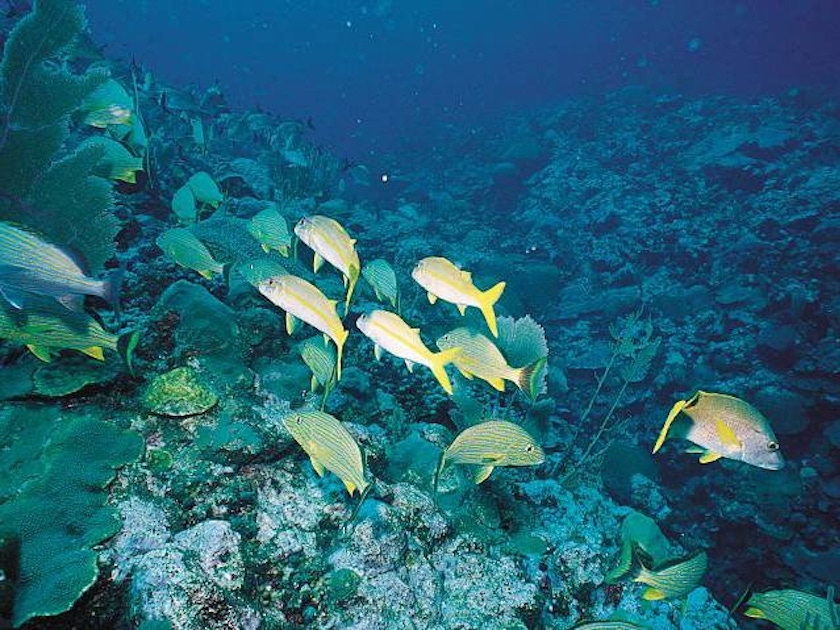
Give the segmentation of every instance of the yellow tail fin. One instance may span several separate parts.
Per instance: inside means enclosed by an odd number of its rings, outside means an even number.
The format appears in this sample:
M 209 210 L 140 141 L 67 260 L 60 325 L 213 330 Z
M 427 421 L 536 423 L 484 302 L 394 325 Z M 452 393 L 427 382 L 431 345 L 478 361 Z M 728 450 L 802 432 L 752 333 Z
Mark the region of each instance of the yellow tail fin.
M 530 365 L 520 368 L 517 372 L 517 376 L 516 383 L 520 390 L 524 392 L 533 402 L 539 393 L 539 387 L 543 369 L 546 363 L 546 357 L 541 357 Z
M 674 420 L 686 405 L 688 401 L 684 400 L 678 400 L 673 406 L 662 428 L 652 451 L 654 454 L 660 449 L 667 437 L 670 428 Z
M 506 286 L 506 282 L 500 282 L 483 293 L 480 298 L 480 309 L 485 319 L 490 330 L 494 337 L 498 337 L 498 331 L 495 314 L 493 307 L 495 303 L 499 300 Z
M 453 392 L 451 383 L 445 368 L 447 364 L 451 363 L 461 354 L 462 350 L 460 347 L 456 347 L 441 351 L 433 355 L 430 368 L 433 374 L 447 393 L 451 395 Z
M 341 379 L 342 362 L 343 352 L 343 347 L 349 335 L 349 331 L 345 329 L 340 332 L 338 339 L 336 342 L 337 351 L 336 360 L 336 382 Z

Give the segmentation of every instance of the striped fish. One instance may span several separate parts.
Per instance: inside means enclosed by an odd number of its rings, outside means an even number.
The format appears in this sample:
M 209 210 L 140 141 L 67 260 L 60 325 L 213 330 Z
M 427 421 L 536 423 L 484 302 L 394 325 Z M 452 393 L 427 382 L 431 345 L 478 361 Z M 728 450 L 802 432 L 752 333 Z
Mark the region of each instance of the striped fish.
M 133 100 L 122 85 L 113 79 L 107 79 L 87 96 L 80 107 L 83 117 L 83 123 L 95 127 L 104 129 L 111 125 L 131 124 L 134 117 L 132 112 Z
M 744 612 L 746 616 L 770 621 L 783 630 L 808 630 L 840 628 L 840 606 L 833 601 L 833 597 L 820 597 L 802 591 L 791 589 L 784 589 L 752 594 L 748 600 Z
M 331 415 L 321 411 L 295 411 L 283 418 L 283 424 L 309 457 L 313 468 L 320 477 L 326 469 L 340 478 L 351 497 L 357 490 L 363 495 L 369 485 L 364 476 L 364 465 L 361 451 L 356 441 L 339 420 Z
M 699 391 L 687 400 L 679 400 L 673 406 L 663 426 L 653 449 L 654 454 L 660 449 L 667 438 L 676 437 L 687 439 L 697 445 L 701 464 L 711 463 L 723 457 L 768 470 L 779 470 L 785 465 L 779 444 L 767 418 L 749 403 L 731 395 Z
M 53 311 L 48 309 L 19 312 L 10 312 L 0 305 L 0 338 L 25 346 L 37 357 L 45 362 L 51 361 L 53 353 L 66 349 L 78 351 L 98 360 L 104 360 L 104 350 L 118 351 L 118 335 L 107 332 L 96 320 L 83 312 L 73 312 L 62 309 Z
M 179 265 L 197 272 L 206 279 L 211 279 L 213 274 L 223 272 L 223 265 L 214 259 L 207 247 L 187 228 L 172 228 L 159 235 L 156 241 L 157 246 L 162 250 L 175 262 Z
M 337 380 L 341 380 L 341 371 L 343 348 L 349 333 L 344 327 L 336 311 L 336 301 L 328 299 L 319 289 L 307 281 L 291 274 L 269 278 L 258 285 L 258 289 L 263 296 L 286 312 L 286 328 L 288 334 L 292 334 L 296 326 L 296 318 L 314 327 L 335 343 L 337 349 L 336 376 Z
M 323 386 L 326 390 L 330 389 L 335 378 L 336 366 L 336 352 L 320 335 L 300 342 L 299 351 L 304 362 L 312 373 L 310 390 L 316 392 L 318 385 Z
M 190 224 L 195 222 L 198 217 L 198 213 L 196 200 L 189 186 L 185 185 L 178 189 L 173 197 L 171 204 L 171 208 L 181 224 Z
M 261 257 L 247 260 L 236 263 L 234 268 L 248 283 L 255 287 L 264 281 L 270 278 L 287 274 L 286 269 L 278 262 L 268 256 Z
M 374 352 L 378 361 L 381 357 L 382 349 L 405 361 L 407 368 L 412 372 L 414 364 L 418 363 L 429 368 L 435 377 L 447 393 L 452 394 L 451 382 L 444 367 L 453 361 L 460 352 L 460 348 L 453 348 L 436 353 L 428 349 L 421 339 L 418 328 L 412 328 L 398 315 L 382 310 L 375 310 L 358 318 L 356 324 L 360 331 L 374 342 Z
M 217 208 L 223 200 L 224 196 L 216 183 L 210 175 L 203 171 L 196 173 L 189 179 L 187 183 L 196 201 L 200 204 L 205 204 L 213 208 Z
M 399 312 L 399 291 L 397 281 L 396 274 L 393 268 L 388 262 L 383 259 L 376 259 L 364 265 L 362 271 L 362 275 L 370 285 L 379 301 L 388 300 L 393 308 Z
M 542 449 L 532 436 L 519 425 L 507 421 L 495 420 L 488 420 L 463 430 L 444 452 L 438 469 L 442 471 L 446 463 L 467 464 L 479 466 L 473 477 L 474 483 L 479 484 L 489 477 L 496 466 L 527 466 L 538 465 L 544 462 L 545 456 Z
M 699 551 L 683 559 L 671 560 L 651 570 L 640 561 L 637 576 L 632 580 L 649 586 L 642 595 L 645 600 L 657 600 L 678 598 L 687 595 L 700 585 L 708 565 L 708 559 L 705 551 Z
M 7 222 L 0 221 L 0 295 L 16 309 L 21 309 L 40 296 L 50 297 L 72 310 L 82 310 L 84 295 L 92 295 L 100 297 L 111 303 L 115 303 L 114 286 L 110 280 L 97 280 L 86 276 L 79 265 L 60 248 L 44 240 L 30 231 Z
M 313 270 L 316 274 L 325 260 L 342 273 L 347 291 L 345 301 L 345 316 L 348 310 L 351 298 L 360 274 L 361 266 L 355 247 L 356 240 L 352 239 L 338 222 L 331 218 L 321 215 L 315 215 L 308 217 L 304 217 L 296 224 L 294 231 L 298 238 L 314 251 Z
M 291 244 L 291 237 L 286 220 L 273 205 L 259 212 L 249 221 L 248 228 L 249 232 L 260 244 L 263 250 L 267 253 L 273 249 L 278 251 L 283 257 L 288 257 Z
M 614 621 L 593 621 L 585 622 L 574 626 L 569 630 L 644 630 L 645 627 L 631 622 L 616 620 Z
M 480 309 L 493 336 L 498 338 L 498 330 L 493 306 L 501 296 L 505 287 L 505 282 L 499 282 L 487 291 L 481 291 L 473 283 L 471 273 L 462 270 L 446 258 L 438 257 L 428 257 L 419 261 L 412 272 L 413 279 L 428 292 L 428 300 L 433 304 L 439 299 L 455 304 L 462 316 L 465 312 L 467 307 L 471 306 Z
M 547 360 L 543 356 L 530 365 L 518 368 L 511 367 L 494 342 L 485 336 L 467 328 L 457 328 L 447 333 L 437 340 L 437 346 L 442 350 L 457 347 L 462 348 L 462 352 L 453 363 L 464 377 L 470 379 L 477 377 L 485 381 L 500 392 L 505 390 L 504 380 L 511 381 L 532 400 L 536 398 L 540 384 L 539 378 Z
M 96 175 L 105 179 L 122 181 L 128 183 L 135 184 L 137 180 L 135 172 L 143 170 L 143 158 L 135 156 L 121 143 L 103 136 L 89 138 L 80 144 L 80 148 L 92 146 L 100 148 L 102 156 L 93 172 Z

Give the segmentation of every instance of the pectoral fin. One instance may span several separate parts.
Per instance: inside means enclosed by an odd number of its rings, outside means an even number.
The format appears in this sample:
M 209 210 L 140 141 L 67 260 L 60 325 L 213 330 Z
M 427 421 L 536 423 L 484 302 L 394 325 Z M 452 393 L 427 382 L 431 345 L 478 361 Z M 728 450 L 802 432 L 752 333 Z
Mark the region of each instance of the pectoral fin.
M 284 257 L 288 257 L 289 255 L 289 247 L 286 245 L 280 245 L 278 248 L 279 253 Z
M 201 270 L 197 272 L 199 273 L 199 275 L 208 280 L 212 280 L 212 271 L 208 270 Z
M 313 273 L 317 273 L 323 264 L 324 260 L 322 256 L 317 252 L 315 252 L 313 258 Z
M 261 247 L 262 249 L 265 253 L 269 253 L 270 251 L 270 247 L 265 243 L 261 243 Z
M 494 470 L 493 466 L 488 465 L 479 467 L 475 472 L 473 476 L 473 480 L 476 485 L 480 484 L 488 478 Z
M 382 348 L 378 344 L 374 344 L 374 354 L 377 361 L 380 361 L 382 356 Z
M 291 336 L 296 328 L 297 322 L 294 316 L 290 313 L 286 311 L 285 321 L 287 334 Z
M 717 434 L 723 444 L 733 449 L 739 449 L 742 447 L 742 443 L 735 434 L 731 427 L 725 423 L 722 419 L 718 419 L 715 421 Z
M 457 304 L 459 305 L 456 305 L 460 315 L 464 316 L 466 311 L 466 305 L 461 304 Z
M 712 463 L 716 461 L 722 457 L 722 455 L 712 451 L 708 450 L 699 458 L 699 463 L 704 464 Z
M 352 482 L 347 480 L 343 480 L 344 485 L 351 497 L 352 497 L 356 490 L 356 485 Z
M 405 363 L 405 364 L 409 372 L 412 373 L 415 364 L 411 361 L 407 359 L 406 358 Z

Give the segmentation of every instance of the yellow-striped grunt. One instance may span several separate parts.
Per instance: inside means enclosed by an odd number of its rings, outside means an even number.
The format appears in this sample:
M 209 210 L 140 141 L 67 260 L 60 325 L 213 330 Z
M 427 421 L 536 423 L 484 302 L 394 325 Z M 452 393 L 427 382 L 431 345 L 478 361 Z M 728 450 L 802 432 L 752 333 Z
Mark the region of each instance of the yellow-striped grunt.
M 312 373 L 310 390 L 316 392 L 318 385 L 323 386 L 326 391 L 330 389 L 335 379 L 337 359 L 335 350 L 319 335 L 302 341 L 299 347 L 299 351 L 304 362 Z
M 135 156 L 121 143 L 107 137 L 102 136 L 89 138 L 80 144 L 79 148 L 92 146 L 101 148 L 102 156 L 93 172 L 97 176 L 107 179 L 121 181 L 132 184 L 136 183 L 136 171 L 143 171 L 143 158 Z
M 418 328 L 412 328 L 398 315 L 382 310 L 375 310 L 358 318 L 357 326 L 362 333 L 373 341 L 376 358 L 380 359 L 382 349 L 405 361 L 407 368 L 412 371 L 414 364 L 418 363 L 429 368 L 437 380 L 448 394 L 452 395 L 452 386 L 445 369 L 446 365 L 453 362 L 460 352 L 460 348 L 453 348 L 436 353 L 428 349 L 421 339 Z
M 654 568 L 648 568 L 639 560 L 638 574 L 632 580 L 649 586 L 642 595 L 645 600 L 657 600 L 678 598 L 687 595 L 700 585 L 708 566 L 708 559 L 705 551 L 698 551 L 685 558 L 666 562 Z
M 223 272 L 223 265 L 214 259 L 207 247 L 187 228 L 171 228 L 158 236 L 155 244 L 179 265 L 197 272 L 206 279 L 211 279 L 213 274 Z
M 505 287 L 505 282 L 499 282 L 487 291 L 480 291 L 473 283 L 471 273 L 462 270 L 446 258 L 440 257 L 428 257 L 419 261 L 412 272 L 412 276 L 417 283 L 427 291 L 429 300 L 433 304 L 439 299 L 455 304 L 462 316 L 468 306 L 472 306 L 480 309 L 493 336 L 498 338 L 498 330 L 493 306 L 501 296 Z
M 19 312 L 15 311 L 7 311 L 5 306 L 0 305 L 0 338 L 24 345 L 37 357 L 43 361 L 49 362 L 53 354 L 62 350 L 76 350 L 100 361 L 104 360 L 104 350 L 117 351 L 119 336 L 106 331 L 95 319 L 83 312 L 71 312 L 56 306 L 54 311 L 47 308 Z
M 189 186 L 185 184 L 176 191 L 171 202 L 171 208 L 181 224 L 194 224 L 198 217 L 198 212 L 195 198 Z
M 307 454 L 314 469 L 319 476 L 323 476 L 325 469 L 340 477 L 351 497 L 357 489 L 362 495 L 369 485 L 364 476 L 364 465 L 361 451 L 356 441 L 339 420 L 326 412 L 314 411 L 295 411 L 283 418 L 283 424 Z
M 123 125 L 131 124 L 134 117 L 132 112 L 133 100 L 119 82 L 109 78 L 91 92 L 84 100 L 79 108 L 83 115 L 83 123 L 98 128 L 106 128 L 112 125 Z
M 645 627 L 632 622 L 617 620 L 607 620 L 603 621 L 588 621 L 574 626 L 569 630 L 645 630 Z
M 203 171 L 196 173 L 189 179 L 187 183 L 196 201 L 200 204 L 205 204 L 213 208 L 217 208 L 223 200 L 223 195 L 217 184 L 209 174 Z
M 22 309 L 30 302 L 42 296 L 52 298 L 70 310 L 82 310 L 84 295 L 98 296 L 113 304 L 116 300 L 115 287 L 110 280 L 97 280 L 86 276 L 77 262 L 63 250 L 30 231 L 7 222 L 0 221 L 0 295 L 16 309 Z
M 256 288 L 260 283 L 273 277 L 284 275 L 288 273 L 284 267 L 280 263 L 269 256 L 263 256 L 257 258 L 244 260 L 236 263 L 233 268 L 250 284 Z
M 293 333 L 298 319 L 312 326 L 331 339 L 335 343 L 337 350 L 336 380 L 341 380 L 341 371 L 343 348 L 349 333 L 344 327 L 336 311 L 337 302 L 328 298 L 315 286 L 303 279 L 293 275 L 284 275 L 267 279 L 258 285 L 258 289 L 263 296 L 286 312 L 286 328 L 289 335 Z
M 724 458 L 740 461 L 763 469 L 776 470 L 783 468 L 784 462 L 777 439 L 766 417 L 750 404 L 734 396 L 700 391 L 687 400 L 681 400 L 674 404 L 663 426 L 653 449 L 653 453 L 657 452 L 668 437 L 679 437 L 689 440 L 701 448 L 700 464 L 706 464 Z M 682 412 L 685 416 L 677 417 Z
M 313 269 L 316 274 L 325 260 L 342 273 L 347 291 L 345 301 L 345 315 L 347 312 L 352 295 L 360 274 L 361 266 L 355 247 L 356 241 L 350 237 L 343 227 L 333 219 L 320 214 L 301 218 L 294 228 L 295 233 L 299 239 L 314 251 Z
M 478 485 L 489 477 L 496 466 L 530 466 L 542 464 L 545 458 L 543 450 L 533 437 L 519 425 L 507 421 L 497 420 L 487 420 L 462 431 L 444 452 L 439 467 L 441 471 L 447 463 L 478 465 L 479 467 L 472 478 Z
M 283 257 L 288 257 L 291 244 L 291 237 L 286 220 L 273 205 L 256 214 L 249 222 L 248 227 L 249 232 L 260 244 L 263 250 L 267 253 L 272 250 L 277 250 Z
M 394 269 L 388 262 L 383 259 L 376 259 L 364 265 L 362 271 L 362 275 L 370 285 L 379 301 L 388 300 L 393 308 L 399 311 L 399 292 L 396 275 Z
M 821 597 L 793 589 L 785 589 L 752 594 L 747 601 L 744 614 L 749 617 L 767 620 L 777 625 L 782 630 L 795 630 L 824 628 L 828 630 L 840 627 L 840 604 L 833 602 L 833 591 L 829 591 L 829 595 Z
M 442 350 L 457 347 L 463 348 L 461 353 L 453 362 L 463 376 L 469 379 L 477 377 L 485 381 L 499 391 L 504 391 L 504 380 L 511 381 L 532 400 L 536 398 L 539 386 L 539 379 L 547 357 L 541 357 L 530 365 L 517 368 L 511 367 L 494 342 L 483 335 L 467 328 L 457 328 L 447 333 L 437 340 L 437 346 Z

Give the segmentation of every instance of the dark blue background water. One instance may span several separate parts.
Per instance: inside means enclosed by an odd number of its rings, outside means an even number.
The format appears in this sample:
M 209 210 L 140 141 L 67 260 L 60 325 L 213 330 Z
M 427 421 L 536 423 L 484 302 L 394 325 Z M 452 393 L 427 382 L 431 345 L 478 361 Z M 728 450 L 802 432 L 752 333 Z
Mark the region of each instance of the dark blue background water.
M 831 86 L 840 78 L 840 3 L 836 0 L 570 0 L 442 0 L 373 0 L 366 2 L 343 0 L 97 0 L 88 2 L 88 13 L 95 36 L 112 53 L 134 58 L 171 84 L 219 82 L 233 105 L 247 107 L 258 105 L 291 118 L 313 116 L 320 139 L 343 153 L 363 158 L 370 152 L 399 149 L 403 143 L 423 145 L 432 123 L 476 124 L 506 110 L 538 107 L 569 95 L 598 92 L 633 83 L 687 93 L 780 94 L 795 86 Z

